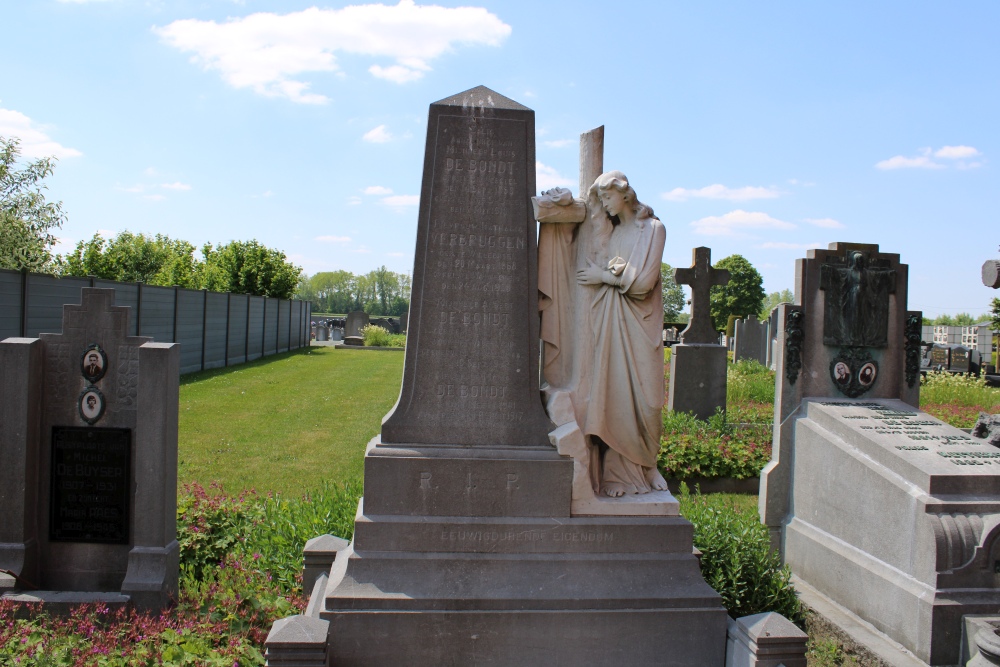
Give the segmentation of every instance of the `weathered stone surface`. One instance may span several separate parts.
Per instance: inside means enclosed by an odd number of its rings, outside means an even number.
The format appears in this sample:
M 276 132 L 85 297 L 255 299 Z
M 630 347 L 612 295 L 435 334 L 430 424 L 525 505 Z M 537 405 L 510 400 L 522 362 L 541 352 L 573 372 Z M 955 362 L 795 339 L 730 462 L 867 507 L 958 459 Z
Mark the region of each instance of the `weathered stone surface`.
M 81 292 L 82 305 L 64 305 L 63 334 L 41 334 L 40 339 L 9 339 L 0 344 L 0 359 L 5 367 L 2 389 L 5 422 L 0 437 L 0 468 L 21 478 L 13 485 L 1 484 L 5 513 L 0 524 L 0 566 L 15 572 L 30 587 L 44 590 L 37 595 L 89 592 L 123 591 L 138 608 L 162 608 L 177 593 L 178 547 L 175 538 L 179 344 L 155 344 L 129 334 L 129 308 L 113 306 L 114 290 L 85 288 Z
M 344 549 L 349 545 L 348 541 L 332 535 L 327 534 L 312 538 L 307 541 L 303 549 L 303 590 L 308 594 L 319 576 L 329 571 L 338 552 Z
M 895 255 L 878 252 L 878 246 L 836 243 L 827 251 L 814 251 L 797 265 L 796 303 L 780 305 L 773 459 L 761 476 L 761 514 L 786 562 L 803 582 L 913 652 L 921 660 L 932 665 L 953 665 L 959 661 L 962 615 L 994 613 L 1000 603 L 1000 586 L 996 574 L 996 554 L 1000 552 L 1000 450 L 919 410 L 918 355 L 906 333 L 919 325 L 920 313 L 906 311 L 907 269 Z M 830 323 L 851 299 L 853 289 L 866 292 L 857 309 L 872 320 L 852 318 Z M 863 268 L 857 275 L 848 273 L 851 266 Z
M 725 410 L 727 385 L 727 351 L 725 346 L 706 344 L 681 344 L 672 346 L 671 370 L 669 384 L 668 409 L 680 412 L 693 412 L 698 419 L 707 420 L 719 409 Z
M 533 112 L 482 87 L 431 106 L 403 387 L 398 403 L 365 453 L 365 495 L 356 514 L 354 542 L 338 551 L 329 575 L 318 576 L 308 613 L 330 621 L 328 660 L 337 665 L 539 664 L 558 665 L 637 663 L 719 667 L 724 659 L 726 615 L 718 595 L 703 581 L 691 544 L 693 527 L 672 509 L 671 516 L 574 516 L 574 459 L 583 445 L 579 430 L 557 431 L 543 410 L 539 388 L 534 226 L 527 203 L 534 189 Z M 565 406 L 554 413 L 571 420 L 574 409 Z
M 398 404 L 382 424 L 382 441 L 387 444 L 550 447 L 547 436 L 552 428 L 538 395 L 538 319 L 524 314 L 537 312 L 535 226 L 528 200 L 535 193 L 534 112 L 482 86 L 431 105 L 418 224 L 412 300 L 410 309 L 403 385 Z
M 516 448 L 493 450 L 482 448 L 405 448 L 387 447 L 374 441 L 369 444 L 365 459 L 365 496 L 372 513 L 429 516 L 542 516 L 569 517 L 572 479 L 572 461 L 558 455 L 553 447 L 549 452 L 520 451 Z
M 756 316 L 752 315 L 744 320 L 738 320 L 735 324 L 734 362 L 746 359 L 752 359 L 763 365 L 767 362 L 767 348 L 769 343 L 768 330 L 768 323 L 757 321 Z
M 356 311 L 348 314 L 345 325 L 344 337 L 360 337 L 362 329 L 369 324 L 370 320 L 369 315 L 362 311 Z
M 806 644 L 809 636 L 784 617 L 774 612 L 767 612 L 728 620 L 728 636 L 726 658 L 726 667 L 806 667 Z

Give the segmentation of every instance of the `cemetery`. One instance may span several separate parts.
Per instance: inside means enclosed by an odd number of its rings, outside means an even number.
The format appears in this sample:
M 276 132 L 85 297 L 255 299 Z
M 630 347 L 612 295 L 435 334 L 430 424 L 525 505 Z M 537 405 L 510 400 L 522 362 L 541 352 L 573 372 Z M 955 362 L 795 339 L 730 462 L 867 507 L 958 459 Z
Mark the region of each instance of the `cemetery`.
M 61 306 L 59 325 L 0 340 L 0 664 L 266 664 L 270 665 L 495 664 L 833 665 L 1000 665 L 1000 473 L 999 426 L 979 413 L 1000 413 L 1000 391 L 987 386 L 983 341 L 926 341 L 921 312 L 906 309 L 911 269 L 900 255 L 873 243 L 835 242 L 796 259 L 795 300 L 737 320 L 725 344 L 709 312 L 710 294 L 732 281 L 731 270 L 712 265 L 710 247 L 692 248 L 692 266 L 674 269 L 673 279 L 691 290 L 689 320 L 665 334 L 661 285 L 664 227 L 621 171 L 605 169 L 603 126 L 581 136 L 579 190 L 535 188 L 535 116 L 533 110 L 482 85 L 430 104 L 411 297 L 404 316 L 373 316 L 363 311 L 316 319 L 300 306 L 274 306 L 287 346 L 228 367 L 230 357 L 182 377 L 186 343 L 141 336 L 140 302 L 123 306 L 115 289 L 84 285 Z M 232 296 L 227 296 L 224 348 L 228 348 Z M 399 354 L 366 354 L 366 348 L 399 349 Z

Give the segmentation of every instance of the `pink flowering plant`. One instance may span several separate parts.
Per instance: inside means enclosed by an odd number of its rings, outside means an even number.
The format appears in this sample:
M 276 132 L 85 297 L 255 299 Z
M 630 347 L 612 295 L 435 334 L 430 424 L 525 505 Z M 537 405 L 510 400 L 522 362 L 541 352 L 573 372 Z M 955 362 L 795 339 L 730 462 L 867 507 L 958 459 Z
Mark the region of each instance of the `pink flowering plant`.
M 357 482 L 341 485 L 328 485 L 299 499 L 286 499 L 274 494 L 260 495 L 251 491 L 232 496 L 215 484 L 209 491 L 198 485 L 185 486 L 178 500 L 178 537 L 181 567 L 179 594 L 175 604 L 160 614 L 140 613 L 130 608 L 111 609 L 101 604 L 80 605 L 67 617 L 55 617 L 37 606 L 0 600 L 0 665 L 45 665 L 73 667 L 144 665 L 239 667 L 264 664 L 263 643 L 274 620 L 301 612 L 306 604 L 301 585 L 301 551 L 307 539 L 327 532 L 349 539 L 361 486 Z

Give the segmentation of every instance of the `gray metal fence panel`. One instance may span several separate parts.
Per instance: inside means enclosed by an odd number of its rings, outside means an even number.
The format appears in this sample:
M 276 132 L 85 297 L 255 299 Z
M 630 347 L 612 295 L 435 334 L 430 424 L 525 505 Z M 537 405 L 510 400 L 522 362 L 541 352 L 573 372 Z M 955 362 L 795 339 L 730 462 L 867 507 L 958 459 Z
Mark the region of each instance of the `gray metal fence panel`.
M 277 352 L 287 352 L 290 348 L 289 334 L 290 328 L 290 319 L 289 321 L 290 312 L 289 303 L 285 301 L 277 301 L 277 316 L 278 320 L 277 335 Z
M 99 288 L 109 288 L 115 290 L 115 297 L 114 301 L 116 306 L 131 307 L 129 318 L 129 333 L 132 335 L 137 335 L 138 327 L 139 323 L 137 319 L 138 295 L 139 288 L 138 283 L 124 283 L 100 279 L 93 280 L 93 286 Z
M 278 300 L 267 298 L 265 301 L 265 322 L 263 327 L 264 333 L 264 354 L 269 355 L 277 352 L 278 312 Z
M 253 360 L 263 356 L 263 336 L 264 314 L 264 305 L 265 297 L 249 297 L 249 323 L 248 344 L 248 360 Z
M 231 294 L 229 306 L 228 353 L 228 364 L 231 365 L 243 363 L 246 359 L 246 345 L 248 300 L 245 295 Z
M 177 318 L 176 322 L 177 340 L 181 345 L 180 371 L 182 374 L 201 370 L 202 352 L 202 338 L 204 322 L 203 318 L 205 304 L 204 291 L 187 289 L 177 289 Z
M 155 342 L 167 343 L 174 342 L 174 331 L 175 287 L 165 287 L 142 285 L 138 291 L 139 329 L 139 335 L 152 337 Z
M 26 336 L 37 337 L 39 333 L 60 333 L 62 330 L 63 304 L 81 304 L 81 288 L 90 286 L 90 280 L 85 278 L 67 278 L 61 279 L 46 275 L 28 273 L 26 277 L 27 281 L 27 315 Z
M 301 306 L 301 302 L 297 301 L 290 302 L 291 313 L 292 329 L 290 333 L 291 345 L 292 349 L 299 349 L 302 345 L 301 335 L 302 325 L 301 317 L 302 311 Z
M 63 305 L 81 303 L 81 288 L 90 286 L 115 289 L 115 305 L 130 307 L 129 333 L 150 337 L 157 342 L 176 342 L 181 344 L 181 373 L 235 364 L 309 344 L 311 303 L 187 289 L 114 282 L 93 278 L 65 278 L 0 269 L 0 340 L 23 335 L 34 337 L 41 333 L 60 333 L 62 328 Z
M 19 271 L 7 270 L 0 270 L 0 341 L 9 337 L 21 337 L 21 295 L 22 275 Z
M 204 330 L 204 369 L 221 367 L 226 365 L 226 347 L 228 311 L 227 304 L 230 296 L 226 293 L 206 292 L 207 302 L 206 320 Z

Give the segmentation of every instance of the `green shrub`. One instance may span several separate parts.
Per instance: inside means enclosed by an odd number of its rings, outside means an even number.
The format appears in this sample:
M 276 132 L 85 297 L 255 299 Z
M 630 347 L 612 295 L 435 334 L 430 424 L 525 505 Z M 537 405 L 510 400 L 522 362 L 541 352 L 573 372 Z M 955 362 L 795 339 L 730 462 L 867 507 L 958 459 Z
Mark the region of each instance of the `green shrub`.
M 406 339 L 406 334 L 400 333 L 402 334 L 390 334 L 389 341 L 388 345 L 392 347 L 405 347 Z
M 187 485 L 179 500 L 178 529 L 181 572 L 193 582 L 208 581 L 226 556 L 232 555 L 274 580 L 284 594 L 299 593 L 302 549 L 309 538 L 328 533 L 351 539 L 354 518 L 362 489 L 360 483 L 354 482 L 342 485 L 325 484 L 318 490 L 299 498 L 290 499 L 274 494 L 261 496 L 252 491 L 233 497 L 224 495 L 220 486 L 213 487 L 217 494 L 210 494 L 200 485 Z
M 385 347 L 390 345 L 391 335 L 385 328 L 377 325 L 370 324 L 363 327 L 361 332 L 365 346 L 380 347 Z
M 694 524 L 694 546 L 701 551 L 701 571 L 706 581 L 722 596 L 723 604 L 733 618 L 774 610 L 796 623 L 802 620 L 802 611 L 790 579 L 791 573 L 787 566 L 781 566 L 779 556 L 771 551 L 767 528 L 760 524 L 754 509 L 741 508 L 725 495 L 711 495 L 691 494 L 686 484 L 681 484 L 679 496 L 681 514 Z
M 775 373 L 755 360 L 749 359 L 739 361 L 729 365 L 727 373 L 727 404 L 731 405 L 739 403 L 769 403 L 773 405 L 775 394 Z
M 720 411 L 707 422 L 699 420 L 689 413 L 664 411 L 663 415 L 663 433 L 658 460 L 659 469 L 665 477 L 678 479 L 730 477 L 740 479 L 756 477 L 771 458 L 771 441 L 772 435 L 770 425 L 756 425 L 748 427 L 737 427 L 727 422 Z

